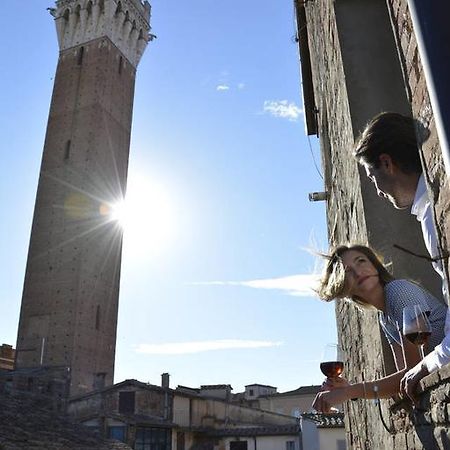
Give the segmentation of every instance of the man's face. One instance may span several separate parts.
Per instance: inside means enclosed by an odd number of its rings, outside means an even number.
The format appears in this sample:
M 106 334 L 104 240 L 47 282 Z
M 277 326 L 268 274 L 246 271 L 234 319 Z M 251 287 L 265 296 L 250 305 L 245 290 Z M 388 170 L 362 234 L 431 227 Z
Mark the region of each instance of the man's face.
M 398 179 L 395 168 L 381 163 L 378 169 L 366 163 L 363 163 L 367 177 L 374 183 L 378 196 L 387 199 L 397 209 L 404 209 L 411 206 L 412 202 L 408 195 L 406 196 Z

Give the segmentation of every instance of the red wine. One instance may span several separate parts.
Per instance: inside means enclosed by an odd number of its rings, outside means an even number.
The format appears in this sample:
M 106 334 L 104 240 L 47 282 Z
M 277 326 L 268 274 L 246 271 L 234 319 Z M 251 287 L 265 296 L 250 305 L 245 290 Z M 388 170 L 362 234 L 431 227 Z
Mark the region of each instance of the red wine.
M 406 338 L 412 343 L 419 346 L 425 344 L 431 334 L 431 332 L 416 332 L 414 333 L 410 333 L 405 335 Z
M 343 362 L 339 361 L 326 361 L 328 362 L 323 362 L 320 364 L 320 368 L 323 374 L 328 377 L 330 378 L 334 378 L 339 376 L 343 371 Z

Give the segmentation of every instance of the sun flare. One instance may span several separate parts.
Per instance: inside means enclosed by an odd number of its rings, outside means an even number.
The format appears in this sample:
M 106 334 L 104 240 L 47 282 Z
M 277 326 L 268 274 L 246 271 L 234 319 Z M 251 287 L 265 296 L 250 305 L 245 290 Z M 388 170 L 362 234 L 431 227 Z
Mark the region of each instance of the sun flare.
M 124 250 L 134 253 L 141 253 L 152 254 L 162 249 L 173 236 L 175 220 L 173 212 L 173 204 L 169 194 L 163 185 L 145 178 L 134 176 L 129 180 L 125 199 L 112 206 L 111 219 L 117 221 L 122 227 L 124 231 Z

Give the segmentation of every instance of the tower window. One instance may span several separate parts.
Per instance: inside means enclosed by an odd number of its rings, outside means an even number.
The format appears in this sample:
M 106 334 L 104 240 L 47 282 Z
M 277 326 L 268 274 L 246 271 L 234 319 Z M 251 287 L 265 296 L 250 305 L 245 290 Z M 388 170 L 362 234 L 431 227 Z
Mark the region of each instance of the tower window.
M 78 51 L 78 56 L 77 65 L 81 66 L 83 61 L 84 49 L 83 45 Z
M 70 156 L 71 139 L 66 142 L 64 156 L 64 160 L 68 160 Z
M 99 330 L 100 326 L 100 305 L 97 305 L 96 314 L 95 322 L 95 326 L 96 330 Z

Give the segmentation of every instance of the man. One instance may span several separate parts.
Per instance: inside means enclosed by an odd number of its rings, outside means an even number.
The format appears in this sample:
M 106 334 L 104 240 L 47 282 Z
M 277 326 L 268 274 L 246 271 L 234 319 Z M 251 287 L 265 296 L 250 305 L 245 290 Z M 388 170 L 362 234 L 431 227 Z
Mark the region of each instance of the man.
M 430 202 L 427 193 L 416 137 L 413 119 L 397 113 L 387 112 L 378 115 L 370 121 L 356 145 L 354 155 L 357 160 L 365 169 L 367 176 L 375 185 L 378 195 L 389 200 L 396 209 L 405 209 L 411 207 L 411 214 L 415 215 L 420 223 L 426 247 L 432 259 L 434 268 L 444 280 L 444 273 L 439 251 Z M 450 362 L 450 313 L 448 310 L 446 321 L 445 336 L 442 342 L 418 364 L 407 372 L 401 382 L 401 390 L 413 399 L 416 385 L 423 377 Z

